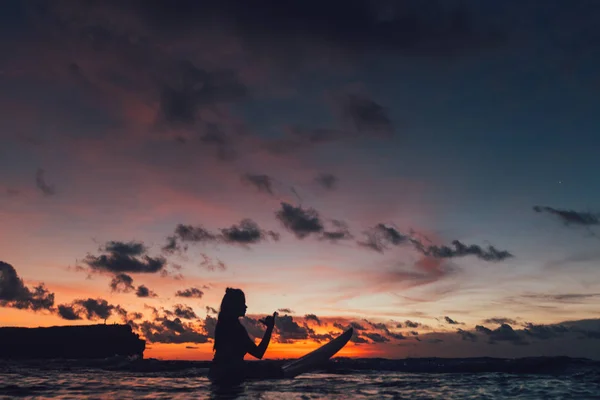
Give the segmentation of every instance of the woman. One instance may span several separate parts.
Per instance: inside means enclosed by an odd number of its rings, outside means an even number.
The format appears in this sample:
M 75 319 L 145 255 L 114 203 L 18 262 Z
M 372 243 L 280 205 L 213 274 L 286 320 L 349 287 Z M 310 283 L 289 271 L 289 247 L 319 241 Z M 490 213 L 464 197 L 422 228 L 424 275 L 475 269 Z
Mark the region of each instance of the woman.
M 221 304 L 215 331 L 214 348 L 215 353 L 209 375 L 212 380 L 237 380 L 252 377 L 262 377 L 261 374 L 280 375 L 281 371 L 271 365 L 253 365 L 251 369 L 247 368 L 243 360 L 246 352 L 261 360 L 270 342 L 277 312 L 261 321 L 266 326 L 266 331 L 258 347 L 249 336 L 246 330 L 238 319 L 245 315 L 247 307 L 245 303 L 245 295 L 241 289 L 227 288 Z

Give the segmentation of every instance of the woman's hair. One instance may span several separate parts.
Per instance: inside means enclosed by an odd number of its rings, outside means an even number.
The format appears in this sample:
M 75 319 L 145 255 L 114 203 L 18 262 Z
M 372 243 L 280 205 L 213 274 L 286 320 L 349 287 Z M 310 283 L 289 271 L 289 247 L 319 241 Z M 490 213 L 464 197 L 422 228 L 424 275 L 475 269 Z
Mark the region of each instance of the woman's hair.
M 213 350 L 217 349 L 217 343 L 221 334 L 221 329 L 228 329 L 228 325 L 236 321 L 240 311 L 245 305 L 245 294 L 241 289 L 231 288 L 227 288 L 221 303 L 216 325 L 215 330 L 215 334 Z

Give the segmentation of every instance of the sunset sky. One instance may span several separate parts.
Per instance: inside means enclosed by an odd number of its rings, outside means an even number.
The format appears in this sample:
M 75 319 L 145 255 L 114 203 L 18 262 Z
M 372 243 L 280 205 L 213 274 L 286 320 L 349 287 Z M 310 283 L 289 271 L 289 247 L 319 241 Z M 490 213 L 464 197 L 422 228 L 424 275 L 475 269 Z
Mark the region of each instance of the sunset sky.
M 352 324 L 357 333 L 340 355 L 391 358 L 433 356 L 439 357 L 564 355 L 600 358 L 600 156 L 600 72 L 600 1 L 500 1 L 277 1 L 271 0 L 167 1 L 10 1 L 3 2 L 0 30 L 0 326 L 42 326 L 129 321 L 147 342 L 146 358 L 211 359 L 215 312 L 227 286 L 245 290 L 249 316 L 243 322 L 258 343 L 264 329 L 255 320 L 279 309 L 279 317 L 267 358 L 300 356 Z

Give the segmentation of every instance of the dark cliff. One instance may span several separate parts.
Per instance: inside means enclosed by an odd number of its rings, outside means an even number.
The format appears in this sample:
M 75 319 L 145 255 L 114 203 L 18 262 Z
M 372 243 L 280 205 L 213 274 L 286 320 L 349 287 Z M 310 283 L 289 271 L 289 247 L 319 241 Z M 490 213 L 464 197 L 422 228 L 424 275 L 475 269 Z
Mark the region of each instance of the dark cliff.
M 113 325 L 99 324 L 97 325 L 60 326 L 34 328 L 6 327 L 0 328 L 0 358 L 9 359 L 37 359 L 41 358 L 64 359 L 84 359 L 112 357 L 116 355 L 125 356 L 138 355 L 142 358 L 145 347 L 145 341 L 139 338 L 139 335 L 133 333 L 130 325 Z

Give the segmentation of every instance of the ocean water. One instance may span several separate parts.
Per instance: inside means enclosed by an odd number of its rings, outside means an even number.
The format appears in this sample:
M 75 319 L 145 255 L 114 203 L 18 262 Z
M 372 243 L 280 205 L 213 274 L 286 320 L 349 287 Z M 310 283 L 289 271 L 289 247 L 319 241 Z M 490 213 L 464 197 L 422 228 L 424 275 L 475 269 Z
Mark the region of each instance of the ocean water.
M 47 361 L 33 362 L 0 362 L 0 399 L 34 398 L 39 399 L 240 399 L 477 399 L 600 399 L 600 365 L 596 363 L 572 363 L 563 360 L 559 368 L 519 368 L 511 372 L 492 372 L 503 368 L 479 362 L 475 372 L 464 372 L 465 368 L 473 370 L 468 361 L 462 368 L 453 363 L 445 366 L 427 364 L 433 368 L 417 367 L 422 372 L 406 372 L 415 367 L 397 360 L 395 365 L 365 362 L 361 364 L 350 361 L 343 365 L 333 364 L 319 372 L 302 375 L 294 379 L 249 381 L 234 387 L 223 388 L 212 385 L 206 376 L 206 365 L 201 363 L 145 360 L 135 363 L 108 361 L 104 363 L 58 362 Z

